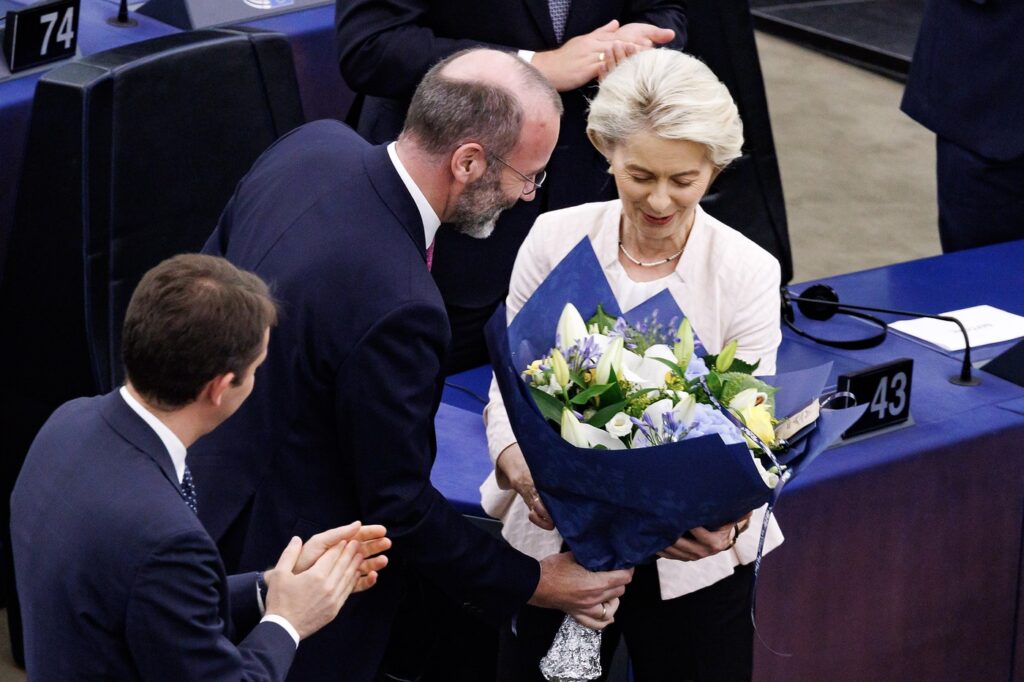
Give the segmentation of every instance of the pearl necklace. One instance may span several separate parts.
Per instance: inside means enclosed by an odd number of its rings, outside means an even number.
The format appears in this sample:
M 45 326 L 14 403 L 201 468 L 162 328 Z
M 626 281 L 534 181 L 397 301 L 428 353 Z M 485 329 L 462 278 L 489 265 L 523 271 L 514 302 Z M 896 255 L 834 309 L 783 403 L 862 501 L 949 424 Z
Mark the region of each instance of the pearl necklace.
M 675 253 L 661 260 L 650 262 L 644 262 L 632 256 L 627 250 L 621 240 L 619 240 L 618 244 L 621 251 L 629 261 L 640 267 L 653 267 L 665 264 L 670 262 L 681 256 L 685 248 L 685 246 Z

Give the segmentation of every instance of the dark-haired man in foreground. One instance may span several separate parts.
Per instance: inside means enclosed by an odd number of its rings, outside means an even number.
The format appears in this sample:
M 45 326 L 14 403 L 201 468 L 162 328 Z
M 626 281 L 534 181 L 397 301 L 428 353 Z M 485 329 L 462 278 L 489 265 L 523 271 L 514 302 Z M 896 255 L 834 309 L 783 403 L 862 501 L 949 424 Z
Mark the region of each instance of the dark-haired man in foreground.
M 144 276 L 129 303 L 122 342 L 127 384 L 108 395 L 74 400 L 60 407 L 40 430 L 28 454 L 12 495 L 12 534 L 17 583 L 24 621 L 26 667 L 30 678 L 44 680 L 106 679 L 129 680 L 284 680 L 300 641 L 332 620 L 352 591 L 370 587 L 387 559 L 373 554 L 389 546 L 382 527 L 353 525 L 328 531 L 304 544 L 293 537 L 270 571 L 227 577 L 215 545 L 198 520 L 196 493 L 185 449 L 232 414 L 252 391 L 256 367 L 264 360 L 277 309 L 259 277 L 211 256 L 187 255 L 166 260 Z M 248 634 L 237 646 L 232 634 Z

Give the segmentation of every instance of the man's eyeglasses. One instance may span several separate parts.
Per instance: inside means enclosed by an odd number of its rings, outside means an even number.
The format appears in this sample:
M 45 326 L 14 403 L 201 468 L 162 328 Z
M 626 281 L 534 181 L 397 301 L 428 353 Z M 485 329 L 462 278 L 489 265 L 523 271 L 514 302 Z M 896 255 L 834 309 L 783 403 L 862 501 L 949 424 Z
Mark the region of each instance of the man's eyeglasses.
M 543 170 L 532 178 L 524 174 L 512 166 L 499 156 L 491 154 L 491 157 L 509 169 L 525 183 L 522 193 L 525 197 L 533 193 L 542 186 L 546 179 L 547 171 Z

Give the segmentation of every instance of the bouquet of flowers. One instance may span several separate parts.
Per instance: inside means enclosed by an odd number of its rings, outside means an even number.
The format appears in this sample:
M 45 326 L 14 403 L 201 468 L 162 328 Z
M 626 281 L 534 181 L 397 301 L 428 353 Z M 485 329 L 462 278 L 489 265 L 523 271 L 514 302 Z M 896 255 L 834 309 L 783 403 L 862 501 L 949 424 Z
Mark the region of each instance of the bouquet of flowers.
M 509 325 L 502 305 L 485 330 L 494 370 L 511 424 L 543 502 L 562 537 L 583 567 L 597 571 L 630 567 L 649 560 L 691 528 L 721 526 L 769 502 L 769 510 L 782 488 L 860 416 L 864 406 L 838 411 L 819 406 L 819 397 L 832 368 L 826 366 L 770 377 L 752 377 L 755 368 L 734 358 L 735 346 L 729 343 L 716 357 L 707 355 L 667 289 L 629 311 L 621 312 L 588 239 L 584 238 L 545 279 Z M 542 668 L 547 679 L 586 680 L 599 675 L 599 636 L 567 618 Z M 775 424 L 808 411 L 818 417 L 784 442 L 775 437 Z M 585 323 L 579 309 L 594 315 Z
M 753 461 L 766 484 L 773 489 L 783 468 L 769 453 L 789 445 L 775 435 L 774 396 L 777 388 L 751 375 L 758 367 L 735 358 L 737 341 L 730 342 L 717 356 L 697 356 L 696 341 L 690 322 L 685 317 L 676 329 L 676 317 L 666 325 L 657 320 L 657 311 L 634 326 L 621 317 L 613 319 L 601 305 L 586 324 L 573 303 L 566 303 L 557 325 L 555 345 L 546 356 L 529 363 L 522 375 L 541 413 L 560 430 L 562 438 L 578 447 L 615 450 L 655 446 L 716 434 L 729 444 L 745 440 L 754 453 Z

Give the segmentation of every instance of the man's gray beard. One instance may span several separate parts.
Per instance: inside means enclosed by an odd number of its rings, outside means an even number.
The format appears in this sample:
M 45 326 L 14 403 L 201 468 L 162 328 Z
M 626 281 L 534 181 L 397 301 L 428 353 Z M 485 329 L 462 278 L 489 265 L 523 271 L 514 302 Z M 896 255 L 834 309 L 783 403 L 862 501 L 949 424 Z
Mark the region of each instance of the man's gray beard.
M 515 201 L 509 203 L 501 188 L 499 173 L 495 172 L 492 176 L 483 178 L 474 186 L 469 187 L 460 198 L 454 214 L 449 220 L 458 232 L 475 239 L 485 239 L 493 233 L 498 218 L 504 210 L 514 205 Z
M 500 211 L 485 223 L 480 223 L 472 225 L 455 225 L 458 232 L 474 239 L 485 239 L 493 234 Z

